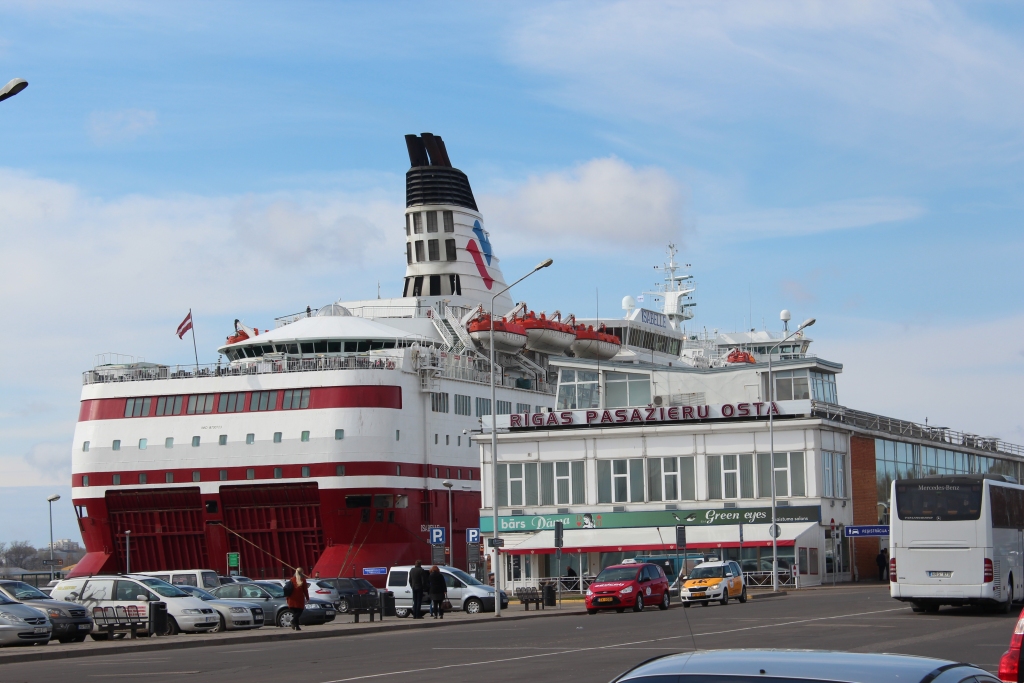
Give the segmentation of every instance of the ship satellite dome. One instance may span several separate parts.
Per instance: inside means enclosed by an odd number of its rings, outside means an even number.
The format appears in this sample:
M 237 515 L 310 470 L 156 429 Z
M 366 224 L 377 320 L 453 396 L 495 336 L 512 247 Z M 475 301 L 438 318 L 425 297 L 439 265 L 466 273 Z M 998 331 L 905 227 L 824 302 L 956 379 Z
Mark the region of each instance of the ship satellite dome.
M 622 308 L 627 311 L 631 311 L 635 309 L 637 305 L 636 299 L 634 297 L 627 295 L 622 300 Z
M 345 307 L 338 304 L 330 304 L 319 309 L 316 314 L 316 317 L 341 316 L 352 316 L 351 312 Z
M 780 313 L 780 320 L 784 322 L 789 322 L 791 319 L 791 312 L 787 309 L 783 309 Z

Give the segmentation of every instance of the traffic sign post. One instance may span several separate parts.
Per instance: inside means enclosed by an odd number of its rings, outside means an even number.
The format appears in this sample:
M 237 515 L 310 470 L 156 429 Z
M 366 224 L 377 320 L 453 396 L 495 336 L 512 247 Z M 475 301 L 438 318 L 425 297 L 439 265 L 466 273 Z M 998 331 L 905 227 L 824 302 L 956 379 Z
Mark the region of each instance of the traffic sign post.
M 236 552 L 230 552 L 226 554 L 226 563 L 229 576 L 235 576 L 240 574 L 240 553 Z
M 687 542 L 685 525 L 677 525 L 675 529 L 676 531 L 676 551 L 677 577 L 676 581 L 681 591 L 681 582 L 686 570 L 686 548 Z M 682 549 L 682 564 L 680 564 L 680 549 Z
M 843 528 L 844 534 L 847 538 L 862 537 L 882 537 L 889 536 L 890 530 L 889 525 L 864 525 L 860 526 L 847 526 Z
M 431 527 L 429 530 L 429 540 L 432 545 L 438 544 L 443 546 L 446 542 L 446 529 L 443 527 Z
M 47 566 L 63 566 L 64 560 L 60 558 L 55 559 L 45 559 L 41 561 L 42 565 Z
M 499 548 L 504 546 L 504 538 L 488 538 L 487 543 L 488 547 L 496 548 L 495 547 Z
M 479 528 L 467 528 L 466 531 L 466 540 L 467 544 L 480 544 L 480 532 Z

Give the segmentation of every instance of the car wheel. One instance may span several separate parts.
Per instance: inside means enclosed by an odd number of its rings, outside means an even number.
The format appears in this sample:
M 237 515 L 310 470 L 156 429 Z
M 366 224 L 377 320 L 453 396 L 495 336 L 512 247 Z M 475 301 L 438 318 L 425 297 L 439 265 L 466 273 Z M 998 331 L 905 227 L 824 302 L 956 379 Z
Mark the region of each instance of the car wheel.
M 691 603 L 687 602 L 684 602 L 683 605 L 684 608 L 689 608 L 691 607 Z
M 747 602 L 747 595 L 746 586 L 743 586 L 741 593 L 739 597 L 739 602 L 742 604 Z
M 75 636 L 74 641 L 80 643 L 85 641 L 89 634 L 85 633 L 82 633 Z
M 108 633 L 94 633 L 89 636 L 95 641 L 108 641 Z
M 212 629 L 208 632 L 214 633 L 226 631 L 226 623 L 225 619 L 223 615 L 219 615 L 219 620 L 217 625 Z
M 644 603 L 642 595 L 638 595 L 634 604 L 633 609 L 634 612 L 642 612 L 644 609 Z
M 707 607 L 709 605 L 709 601 L 707 600 L 705 600 L 700 602 L 703 607 Z
M 722 591 L 724 592 L 720 601 L 720 605 L 724 606 L 728 604 L 729 600 L 729 594 L 727 588 Z
M 73 636 L 63 636 L 55 639 L 62 644 L 67 644 L 75 641 L 77 637 Z
M 337 610 L 340 613 L 348 613 L 350 609 L 349 601 L 345 598 L 341 598 L 338 603 Z
M 1014 600 L 1013 589 L 1012 576 L 1011 574 L 1008 589 L 1009 587 L 1009 594 L 1006 601 L 1000 605 L 999 612 L 1005 614 L 1010 612 L 1012 608 L 1013 598 Z
M 477 614 L 483 612 L 483 607 L 481 601 L 474 599 L 470 599 L 464 604 L 463 609 L 466 613 L 471 614 Z
M 939 612 L 940 606 L 939 604 L 931 604 L 925 607 L 925 611 L 929 613 L 935 613 Z
M 412 610 L 402 608 L 398 608 L 396 611 L 396 616 L 399 618 L 406 618 L 410 616 Z
M 294 614 L 290 609 L 285 609 L 278 614 L 277 621 L 277 625 L 281 628 L 288 628 L 293 626 Z
M 662 602 L 658 605 L 660 610 L 669 610 L 670 598 L 668 591 L 666 590 L 663 594 Z
M 180 634 L 180 629 L 174 618 L 168 615 L 167 618 L 167 627 L 164 633 L 164 635 L 172 636 Z
M 618 613 L 624 613 L 625 609 L 626 608 L 615 608 L 615 611 Z
M 587 613 L 590 615 L 595 615 L 599 612 L 597 611 L 599 610 L 590 608 L 591 609 L 587 609 Z

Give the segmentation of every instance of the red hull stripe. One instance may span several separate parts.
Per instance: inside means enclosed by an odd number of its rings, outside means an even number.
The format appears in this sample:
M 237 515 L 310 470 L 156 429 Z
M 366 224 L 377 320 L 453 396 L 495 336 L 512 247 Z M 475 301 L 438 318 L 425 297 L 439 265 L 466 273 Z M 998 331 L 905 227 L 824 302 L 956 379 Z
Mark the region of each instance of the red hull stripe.
M 632 551 L 649 551 L 653 552 L 662 551 L 668 554 L 675 554 L 675 544 L 636 544 L 632 545 L 604 546 L 564 547 L 562 552 L 609 552 Z M 723 542 L 721 543 L 687 544 L 688 549 L 704 549 L 737 548 L 741 545 L 737 542 Z M 556 552 L 555 548 L 543 549 L 518 550 L 511 548 L 502 551 L 509 554 L 518 555 L 541 554 L 552 554 Z M 772 543 L 768 541 L 758 541 L 754 542 L 744 542 L 743 547 L 771 547 Z M 780 540 L 776 541 L 779 547 L 791 547 L 795 545 L 795 540 Z
M 260 465 L 251 467 L 195 468 L 186 468 L 77 473 L 72 476 L 72 486 L 81 487 L 83 476 L 88 476 L 90 486 L 113 486 L 113 474 L 120 474 L 122 486 L 145 486 L 138 483 L 140 474 L 147 474 L 147 485 L 166 484 L 166 474 L 171 473 L 175 484 L 194 483 L 194 473 L 199 472 L 199 482 L 244 481 L 248 479 L 247 473 L 249 469 L 254 470 L 254 480 L 274 480 L 275 469 L 281 468 L 281 479 L 302 479 L 302 467 L 310 467 L 310 477 L 337 476 L 337 466 L 344 465 L 344 477 L 361 476 L 393 476 L 421 478 L 432 475 L 435 466 L 414 463 L 363 461 L 363 462 Z M 459 482 L 459 471 L 463 481 L 480 481 L 480 468 L 437 466 L 439 478 L 451 478 Z M 221 470 L 227 471 L 227 480 L 220 479 Z
M 346 385 L 330 387 L 311 387 L 308 409 L 354 408 L 381 408 L 402 409 L 401 386 L 361 385 Z M 108 399 L 89 399 L 81 401 L 79 421 L 111 419 L 120 419 L 124 417 L 127 398 L 112 398 Z M 156 416 L 157 402 L 158 396 L 152 396 L 149 414 L 141 417 Z M 284 390 L 279 390 L 276 405 L 278 410 L 282 409 Z M 246 395 L 245 405 L 248 409 L 250 396 Z M 183 406 L 188 404 L 187 393 L 183 401 Z M 220 397 L 215 402 L 216 407 L 220 405 Z M 186 414 L 183 407 L 182 415 Z M 253 392 L 241 392 L 248 394 Z

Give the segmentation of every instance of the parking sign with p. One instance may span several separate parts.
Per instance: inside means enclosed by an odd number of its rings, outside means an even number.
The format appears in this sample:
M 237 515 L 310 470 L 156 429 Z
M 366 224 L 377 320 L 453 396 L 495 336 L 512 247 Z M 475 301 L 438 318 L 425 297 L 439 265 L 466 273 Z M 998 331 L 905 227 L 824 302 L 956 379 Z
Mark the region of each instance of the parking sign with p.
M 431 544 L 442 545 L 446 544 L 446 529 L 443 527 L 433 527 L 429 529 L 429 538 Z
M 466 531 L 466 540 L 467 544 L 480 544 L 480 532 L 479 528 L 467 528 Z

